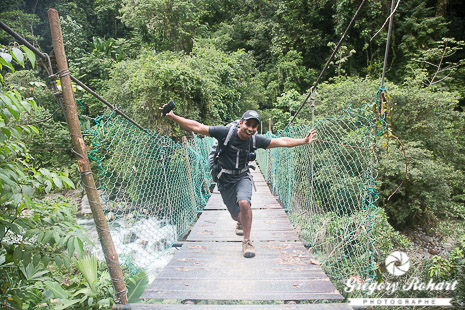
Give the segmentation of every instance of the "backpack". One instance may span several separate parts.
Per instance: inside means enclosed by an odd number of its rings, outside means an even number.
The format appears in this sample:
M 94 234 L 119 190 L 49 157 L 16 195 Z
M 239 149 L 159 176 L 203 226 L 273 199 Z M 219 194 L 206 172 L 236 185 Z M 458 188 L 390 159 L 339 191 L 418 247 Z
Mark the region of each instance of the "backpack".
M 211 176 L 213 181 L 216 182 L 218 181 L 218 176 L 221 172 L 222 168 L 219 163 L 219 157 L 224 150 L 225 150 L 229 143 L 231 139 L 240 126 L 239 124 L 240 120 L 236 120 L 226 125 L 229 129 L 228 133 L 220 145 L 217 139 L 213 144 L 211 151 L 208 157 L 208 163 Z M 250 148 L 250 152 L 254 152 L 256 149 L 256 132 L 252 137 L 252 147 Z M 247 156 L 246 164 L 248 162 L 249 156 Z

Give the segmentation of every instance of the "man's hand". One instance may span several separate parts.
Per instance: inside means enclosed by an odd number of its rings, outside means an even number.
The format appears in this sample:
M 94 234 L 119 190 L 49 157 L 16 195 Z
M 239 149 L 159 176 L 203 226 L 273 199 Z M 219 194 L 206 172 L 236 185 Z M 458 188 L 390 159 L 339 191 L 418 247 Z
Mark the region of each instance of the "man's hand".
M 305 138 L 306 144 L 309 144 L 316 140 L 316 138 L 315 138 L 317 134 L 316 130 L 313 127 L 309 132 Z
M 172 119 L 173 119 L 174 115 L 175 115 L 172 109 L 170 112 L 169 112 L 165 115 L 162 112 L 161 115 L 161 116 L 165 116 L 169 118 Z M 163 106 L 158 108 L 160 111 L 161 112 L 162 110 L 166 105 L 165 103 Z
M 267 148 L 269 149 L 277 147 L 294 147 L 302 145 L 309 144 L 316 140 L 315 136 L 317 135 L 316 130 L 312 128 L 305 138 L 301 138 L 297 139 L 288 137 L 272 138 L 270 143 Z

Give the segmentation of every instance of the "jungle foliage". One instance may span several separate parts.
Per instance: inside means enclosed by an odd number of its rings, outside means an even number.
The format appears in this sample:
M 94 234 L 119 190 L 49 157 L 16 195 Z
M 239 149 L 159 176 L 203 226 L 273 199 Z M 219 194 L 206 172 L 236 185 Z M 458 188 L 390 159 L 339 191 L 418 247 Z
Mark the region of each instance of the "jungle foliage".
M 144 126 L 178 138 L 186 133 L 158 115 L 158 107 L 172 99 L 177 103 L 177 113 L 210 125 L 229 122 L 251 108 L 259 110 L 264 120 L 272 119 L 273 131 L 283 130 L 306 96 L 361 1 L 357 0 L 198 0 L 192 1 L 170 0 L 43 0 L 5 0 L 0 2 L 0 19 L 45 53 L 53 54 L 46 10 L 54 7 L 60 14 L 67 57 L 71 73 Z M 74 261 L 84 257 L 80 250 L 85 239 L 73 220 L 74 207 L 70 203 L 42 199 L 49 193 L 73 186 L 79 181 L 64 117 L 48 87 L 49 79 L 30 51 L 22 48 L 4 32 L 0 30 L 0 128 L 0 208 L 0 267 L 2 271 L 0 289 L 5 302 L 12 306 L 26 309 L 62 296 L 73 307 L 72 298 L 85 298 L 90 307 L 100 307 L 96 300 L 104 300 L 111 295 L 111 288 L 103 286 L 96 293 L 94 284 L 86 282 Z M 402 0 L 396 12 L 387 68 L 387 130 L 378 140 L 382 147 L 377 151 L 379 172 L 377 187 L 380 193 L 379 205 L 391 224 L 399 230 L 422 226 L 428 228 L 447 220 L 463 220 L 465 197 L 464 185 L 465 159 L 464 109 L 465 105 L 464 28 L 464 6 L 460 0 L 439 1 Z M 379 88 L 386 40 L 386 27 L 380 29 L 388 16 L 391 0 L 369 0 L 332 63 L 316 93 L 316 118 L 339 115 L 345 109 L 374 103 Z M 84 128 L 98 115 L 109 111 L 88 93 L 77 91 Z M 300 113 L 294 124 L 309 123 L 311 112 L 307 105 Z M 404 181 L 404 152 L 393 135 L 401 139 L 406 154 L 408 170 Z M 432 266 L 432 274 L 441 278 L 453 274 L 438 271 Z M 60 213 L 61 223 L 50 217 L 50 212 Z M 388 198 L 403 180 L 403 185 L 392 198 Z M 82 289 L 89 289 L 92 294 L 77 293 Z M 387 253 L 390 247 L 383 244 L 383 251 Z M 107 276 L 99 270 L 99 279 Z M 263 131 L 269 126 L 265 120 Z M 58 271 L 59 277 L 50 276 Z

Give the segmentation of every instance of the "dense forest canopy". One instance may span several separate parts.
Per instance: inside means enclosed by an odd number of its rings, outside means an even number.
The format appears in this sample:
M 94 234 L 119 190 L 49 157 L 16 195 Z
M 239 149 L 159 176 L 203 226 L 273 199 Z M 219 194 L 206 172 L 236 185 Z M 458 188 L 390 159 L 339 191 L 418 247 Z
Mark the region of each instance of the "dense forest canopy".
M 139 1 L 123 0 L 101 1 L 6 1 L 0 4 L 1 18 L 16 31 L 31 40 L 45 52 L 52 53 L 47 13 L 49 7 L 57 9 L 62 17 L 62 25 L 68 60 L 74 74 L 98 90 L 103 91 L 115 63 L 136 58 L 146 50 L 157 53 L 170 51 L 188 56 L 192 53 L 196 44 L 208 45 L 227 53 L 242 51 L 253 58 L 252 86 L 255 91 L 247 94 L 247 99 L 256 103 L 261 110 L 274 108 L 278 96 L 293 89 L 304 94 L 313 83 L 352 17 L 361 1 L 357 0 L 285 1 L 213 1 L 209 0 L 181 1 Z M 461 47 L 464 34 L 464 10 L 460 1 L 430 1 L 412 0 L 401 1 L 396 11 L 387 74 L 390 81 L 401 84 L 413 79 L 421 79 L 425 83 L 431 82 L 441 58 L 444 45 L 451 49 Z M 391 1 L 367 1 L 360 16 L 337 56 L 330 72 L 325 77 L 326 81 L 335 76 L 357 76 L 379 78 L 382 68 L 386 39 L 385 30 L 378 32 L 388 16 Z M 436 82 L 449 73 L 449 78 L 440 83 L 444 87 L 462 92 L 463 68 L 434 77 Z M 444 59 L 442 67 L 463 60 L 465 52 L 460 48 L 457 52 Z M 1 33 L 0 38 L 4 44 L 10 42 L 6 33 Z M 462 98 L 459 106 L 464 105 Z
M 176 100 L 178 113 L 210 125 L 228 122 L 236 118 L 246 109 L 259 109 L 264 120 L 271 118 L 274 132 L 285 127 L 312 86 L 361 2 L 357 0 L 284 1 L 216 0 L 175 1 L 161 0 L 137 1 L 132 0 L 90 1 L 9 1 L 0 3 L 0 18 L 43 51 L 52 54 L 47 8 L 54 8 L 59 11 L 69 66 L 72 74 L 115 104 L 143 126 L 176 137 L 183 136 L 181 129 L 158 117 L 157 108 L 171 99 Z M 465 10 L 459 1 L 433 1 L 411 0 L 397 2 L 386 73 L 392 92 L 389 120 L 391 131 L 407 144 L 412 143 L 409 152 L 418 149 L 419 153 L 410 158 L 412 167 L 433 156 L 436 168 L 427 170 L 433 177 L 439 175 L 447 185 L 440 196 L 452 198 L 452 204 L 463 203 L 463 192 L 460 181 L 465 161 L 460 153 L 463 149 L 463 127 L 460 122 L 465 104 L 464 33 Z M 392 1 L 379 1 L 366 1 L 360 15 L 325 74 L 317 98 L 317 116 L 336 115 L 342 108 L 359 106 L 374 99 L 383 64 L 386 44 L 387 19 Z M 30 90 L 40 105 L 36 118 L 53 117 L 57 122 L 39 129 L 53 139 L 41 137 L 27 141 L 32 149 L 60 148 L 69 143 L 61 114 L 57 112 L 52 95 L 40 83 Z M 395 213 L 395 200 L 383 200 L 393 224 L 402 227 L 425 221 L 423 212 Z M 416 201 L 412 193 L 422 194 L 415 186 L 408 191 L 408 183 L 397 197 L 400 205 L 414 201 L 420 209 L 431 203 L 439 209 L 446 202 L 439 197 Z M 106 111 L 102 104 L 88 93 L 77 91 L 76 96 L 81 104 L 80 113 L 93 117 Z M 25 86 L 45 78 L 44 71 L 21 71 L 8 76 L 9 81 Z M 37 151 L 34 157 L 41 163 L 63 167 L 72 162 L 69 157 L 49 156 L 48 152 Z M 386 194 L 402 181 L 398 172 L 391 182 L 387 171 L 379 189 Z M 5 47 L 14 44 L 8 34 L 0 32 L 0 41 Z M 295 124 L 305 123 L 308 116 L 304 109 Z M 435 217 L 435 212 L 429 212 L 426 222 Z M 363 79 L 375 81 L 365 86 Z
M 0 19 L 43 52 L 53 55 L 47 10 L 52 7 L 59 12 L 67 58 L 71 73 L 115 105 L 144 127 L 180 139 L 186 132 L 159 116 L 158 107 L 172 99 L 177 103 L 176 112 L 209 125 L 230 123 L 248 109 L 259 109 L 263 120 L 272 119 L 273 132 L 284 129 L 308 93 L 360 4 L 363 0 L 144 0 L 1 0 Z M 445 227 L 440 233 L 464 234 L 463 230 L 450 228 L 457 222 L 463 227 L 465 208 L 465 87 L 465 7 L 460 0 L 401 0 L 396 3 L 386 74 L 388 133 L 379 138 L 379 144 L 385 147 L 377 151 L 378 169 L 376 188 L 380 195 L 379 205 L 393 227 L 403 232 L 420 227 L 427 230 Z M 16 221 L 18 206 L 32 208 L 32 196 L 40 199 L 55 187 L 74 187 L 67 177 L 78 183 L 78 170 L 70 148 L 71 143 L 64 118 L 47 86 L 49 81 L 45 70 L 33 66 L 35 59 L 7 62 L 1 57 L 1 93 L 32 101 L 29 108 L 3 118 L 0 154 L 2 171 L 9 171 L 13 181 L 0 188 L 2 200 L 14 190 L 14 202 L 2 204 L 10 222 Z M 357 108 L 375 101 L 382 73 L 387 37 L 387 19 L 390 13 L 391 0 L 366 0 L 361 12 L 316 90 L 316 118 L 336 116 L 348 107 Z M 92 126 L 92 119 L 108 111 L 96 98 L 78 89 L 75 94 L 79 102 L 79 113 L 87 117 L 83 130 Z M 43 214 L 58 211 L 68 226 L 73 226 L 73 213 L 56 201 L 49 204 L 37 204 L 41 216 L 35 223 L 39 228 L 46 220 L 54 230 L 56 224 Z M 379 238 L 377 246 L 386 252 L 405 244 L 388 224 L 386 229 L 378 227 Z M 2 55 L 20 53 L 19 44 L 4 31 L 0 31 L 0 47 Z M 463 269 L 439 269 L 433 271 L 436 276 L 463 278 Z M 2 244 L 0 259 L 5 252 L 12 263 L 19 244 Z M 32 136 L 17 131 L 18 124 L 33 124 L 41 134 Z M 295 121 L 296 125 L 309 123 L 311 114 L 307 105 Z M 404 153 L 392 134 L 403 142 L 409 168 L 404 181 Z M 63 254 L 54 248 L 53 254 L 63 261 Z M 402 181 L 404 185 L 388 200 Z M 18 194 L 26 189 L 27 199 Z M 75 232 L 75 240 L 84 238 Z M 269 127 L 265 120 L 263 132 Z
M 263 119 L 272 118 L 274 132 L 286 126 L 314 82 L 361 2 L 357 0 L 282 1 L 212 0 L 181 1 L 175 0 L 19 1 L 7 0 L 0 4 L 0 18 L 37 47 L 53 55 L 47 13 L 48 7 L 59 10 L 69 66 L 72 74 L 111 101 L 145 127 L 176 137 L 183 135 L 179 128 L 157 116 L 157 107 L 171 99 L 176 100 L 178 113 L 210 125 L 229 122 L 248 108 L 261 110 Z M 411 147 L 407 152 L 419 151 L 410 157 L 412 167 L 430 158 L 436 163 L 427 172 L 434 178 L 439 174 L 447 186 L 441 193 L 451 204 L 464 203 L 460 180 L 465 161 L 460 153 L 463 149 L 463 109 L 465 105 L 464 30 L 465 10 L 460 1 L 433 1 L 411 0 L 397 2 L 386 73 L 392 91 L 390 127 L 399 138 Z M 385 53 L 387 25 L 391 1 L 366 1 L 361 13 L 324 76 L 317 98 L 317 116 L 336 114 L 340 108 L 361 106 L 375 96 L 377 81 L 364 86 L 363 79 L 375 81 L 380 79 Z M 27 141 L 32 149 L 59 148 L 69 144 L 61 113 L 57 113 L 53 97 L 44 86 L 47 79 L 43 70 L 15 72 L 5 78 L 12 83 L 24 86 L 36 83 L 25 96 L 33 95 L 40 104 L 35 119 L 54 118 L 53 126 L 37 125 L 45 135 Z M 393 224 L 402 227 L 426 220 L 417 212 L 396 215 L 395 199 L 389 202 L 383 200 Z M 412 199 L 412 193 L 422 193 L 407 184 L 397 197 L 401 204 L 415 201 L 419 209 L 425 209 L 425 204 L 433 204 L 437 208 L 447 202 L 433 195 L 425 201 Z M 82 105 L 80 113 L 93 117 L 106 111 L 99 101 L 87 93 L 77 91 L 76 96 Z M 62 167 L 71 166 L 71 157 L 49 156 L 48 152 L 37 151 L 35 157 L 40 163 Z M 391 183 L 387 171 L 379 189 L 387 194 L 400 182 L 401 175 L 397 173 Z M 15 44 L 6 32 L 0 32 L 0 43 L 7 48 Z M 296 122 L 305 123 L 308 113 L 303 112 Z M 371 90 L 368 94 L 361 94 L 364 88 Z M 428 212 L 431 219 L 435 217 L 435 212 Z

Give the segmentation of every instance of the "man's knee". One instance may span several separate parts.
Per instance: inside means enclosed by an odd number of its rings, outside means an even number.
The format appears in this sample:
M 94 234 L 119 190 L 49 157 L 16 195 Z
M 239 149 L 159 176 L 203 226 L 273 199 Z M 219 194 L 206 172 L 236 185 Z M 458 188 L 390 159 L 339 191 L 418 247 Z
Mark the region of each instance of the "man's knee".
M 251 205 L 250 205 L 249 201 L 245 200 L 240 200 L 238 203 L 240 210 L 243 211 L 243 210 L 246 211 L 251 209 Z

